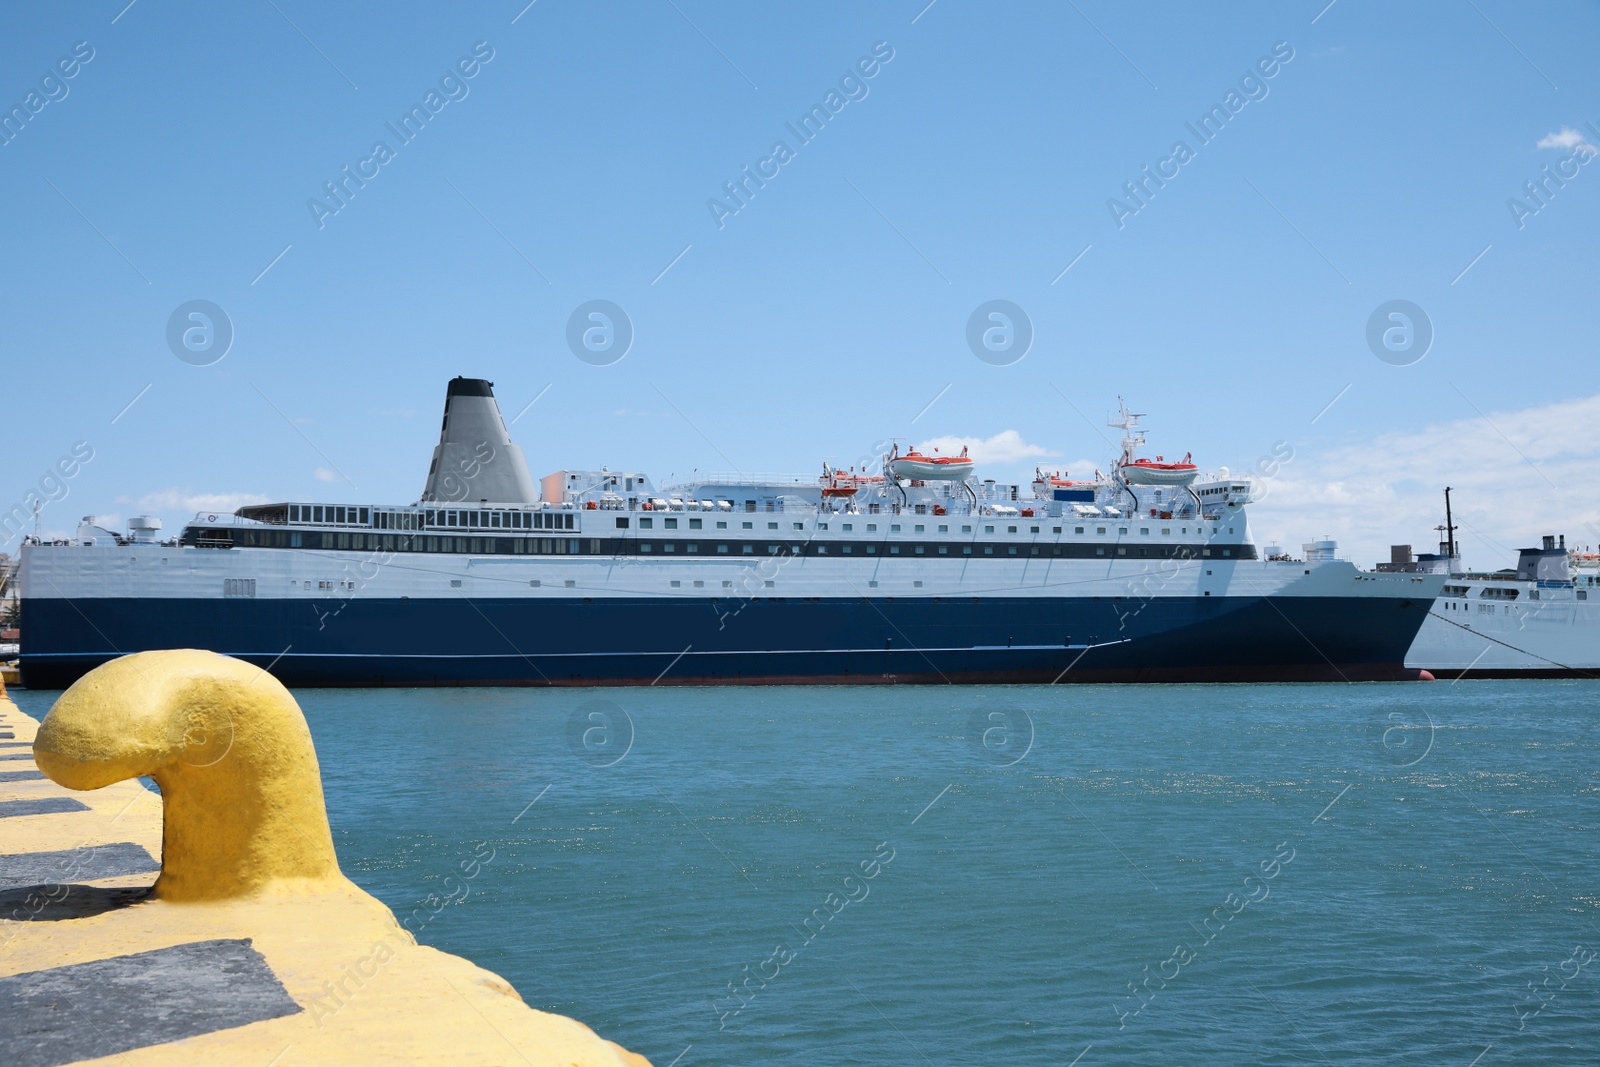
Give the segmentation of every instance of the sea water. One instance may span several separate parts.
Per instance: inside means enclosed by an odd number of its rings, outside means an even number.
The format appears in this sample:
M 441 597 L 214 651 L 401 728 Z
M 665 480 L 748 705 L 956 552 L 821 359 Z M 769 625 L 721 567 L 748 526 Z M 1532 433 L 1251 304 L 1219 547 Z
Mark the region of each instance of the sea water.
M 316 741 L 334 838 L 345 873 L 391 907 L 418 939 L 504 975 L 531 1006 L 574 1017 L 663 1067 L 715 1064 L 1427 1064 L 1592 1063 L 1600 1053 L 1600 725 L 1600 682 L 1478 681 L 1453 684 L 297 691 Z M 48 694 L 18 694 L 39 715 Z

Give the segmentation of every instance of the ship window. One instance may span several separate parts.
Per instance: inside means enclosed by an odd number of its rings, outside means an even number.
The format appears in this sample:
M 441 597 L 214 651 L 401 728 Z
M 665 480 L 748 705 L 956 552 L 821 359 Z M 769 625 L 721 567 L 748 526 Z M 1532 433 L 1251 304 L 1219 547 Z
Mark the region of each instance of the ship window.
M 816 545 L 816 554 L 821 555 L 827 554 L 827 545 Z
M 984 555 L 992 555 L 994 551 L 993 546 L 984 546 Z
M 756 502 L 753 500 L 746 500 L 744 503 L 746 512 L 756 512 Z
M 753 529 L 753 523 L 748 521 L 743 521 L 740 528 L 747 530 Z
M 1222 555 L 1225 557 L 1231 557 L 1231 548 L 1224 548 L 1222 551 Z
M 1202 548 L 1202 556 L 1209 557 L 1211 554 L 1211 548 Z
M 938 554 L 943 555 L 948 554 L 948 546 L 939 546 L 938 550 Z
M 778 528 L 778 524 L 775 522 L 768 522 L 767 527 L 770 530 L 775 530 Z
M 1014 526 L 1007 526 L 1007 532 L 1013 534 L 1018 532 L 1018 527 Z
M 1578 600 L 1587 600 L 1587 590 L 1577 590 L 1576 595 Z
M 769 545 L 767 547 L 769 554 L 777 554 L 781 551 L 782 547 L 781 545 Z
M 943 533 L 948 533 L 949 529 L 948 525 L 942 524 L 938 526 L 938 532 Z
M 1077 534 L 1083 534 L 1085 531 L 1085 527 L 1079 526 L 1074 528 L 1074 532 Z
M 349 549 L 349 545 L 350 535 L 345 533 L 341 533 L 337 535 L 337 548 L 342 549 Z
M 664 528 L 669 529 L 677 529 L 678 525 L 678 520 L 673 517 L 664 518 Z
M 692 585 L 696 588 L 704 588 L 704 581 L 700 580 L 695 580 Z
M 871 545 L 867 545 L 866 550 L 867 554 L 877 554 L 877 546 Z
M 313 517 L 312 521 L 317 522 L 323 521 L 322 516 L 323 510 L 323 506 L 313 506 Z
M 651 543 L 640 543 L 639 548 L 640 552 L 644 553 L 648 553 L 652 551 L 652 547 Z
M 754 548 L 752 544 L 746 543 L 741 546 L 743 554 L 753 554 Z
M 829 525 L 826 521 L 817 523 L 817 528 L 821 530 L 825 530 L 829 529 Z
M 914 553 L 920 555 L 924 554 L 924 546 L 919 545 L 914 548 Z
M 772 580 L 765 580 L 763 583 L 764 588 L 774 588 L 776 583 Z
M 800 522 L 793 523 L 793 528 L 798 531 L 804 530 L 804 524 Z
M 691 518 L 689 521 L 689 529 L 702 529 L 703 520 L 699 518 Z
M 867 526 L 867 532 L 875 532 L 877 529 L 877 524 L 873 523 L 869 523 Z
M 727 521 L 719 521 L 715 524 L 717 529 L 727 529 Z
M 1170 535 L 1170 528 L 1162 528 L 1161 533 L 1165 536 Z
M 849 532 L 853 530 L 853 523 L 845 523 L 841 526 L 844 531 Z
M 1541 596 L 1539 589 L 1534 589 L 1529 592 L 1530 600 L 1539 600 Z
M 565 588 L 574 588 L 576 583 L 574 579 L 568 579 L 563 582 Z
M 901 528 L 900 524 L 891 524 L 890 529 L 891 532 L 901 532 Z
M 1013 546 L 1008 548 L 1008 554 L 1013 556 L 1018 554 L 1017 548 Z
M 995 527 L 991 525 L 984 526 L 984 531 L 991 534 L 995 532 Z
M 968 545 L 969 546 L 963 546 L 962 550 L 963 554 L 968 555 L 972 554 L 972 546 Z
M 1107 527 L 1096 527 L 1097 534 L 1102 535 L 1107 533 Z
M 1128 532 L 1128 528 L 1124 527 L 1118 527 L 1118 535 L 1126 535 Z
M 1149 528 L 1140 528 L 1141 535 L 1149 535 Z
M 615 521 L 616 528 L 623 529 L 627 529 L 630 521 L 628 517 L 617 517 Z
M 889 547 L 889 554 L 900 554 L 900 547 L 897 545 Z
M 843 545 L 841 548 L 841 554 L 853 554 L 853 546 L 847 545 Z
M 732 580 L 723 580 L 721 584 L 723 588 L 732 588 L 733 584 Z
M 1105 548 L 1101 547 L 1096 549 L 1096 556 L 1105 556 Z
M 726 554 L 728 551 L 728 545 L 724 543 L 716 545 L 718 553 Z
M 673 542 L 670 541 L 663 543 L 663 551 L 669 553 L 675 552 L 676 546 Z
M 639 529 L 651 529 L 653 526 L 653 518 L 647 517 L 641 517 Z
M 1041 532 L 1041 531 L 1039 526 L 1030 526 L 1030 532 L 1036 534 Z M 1059 532 L 1059 530 L 1056 531 Z
M 875 580 L 869 580 L 869 588 L 877 588 L 879 583 Z
M 678 580 L 671 580 L 670 585 L 673 588 L 678 588 L 681 586 L 681 582 Z

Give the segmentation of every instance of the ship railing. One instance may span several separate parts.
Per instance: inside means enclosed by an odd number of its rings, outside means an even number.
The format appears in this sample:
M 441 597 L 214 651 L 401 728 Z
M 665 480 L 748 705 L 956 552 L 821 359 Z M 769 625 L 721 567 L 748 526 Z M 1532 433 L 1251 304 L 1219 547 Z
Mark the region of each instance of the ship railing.
M 759 486 L 763 485 L 814 486 L 818 484 L 818 476 L 814 474 L 801 474 L 790 472 L 761 472 L 713 472 L 698 477 L 690 484 L 712 486 Z

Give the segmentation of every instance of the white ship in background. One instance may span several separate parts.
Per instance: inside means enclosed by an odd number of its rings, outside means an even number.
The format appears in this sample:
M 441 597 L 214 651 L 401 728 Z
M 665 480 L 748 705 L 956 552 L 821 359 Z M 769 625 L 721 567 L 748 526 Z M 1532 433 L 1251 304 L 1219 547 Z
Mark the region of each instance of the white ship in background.
M 1394 546 L 1390 563 L 1377 567 L 1384 572 L 1443 574 L 1449 577 L 1405 658 L 1406 667 L 1425 670 L 1439 678 L 1543 676 L 1552 677 L 1600 677 L 1600 554 L 1567 548 L 1565 536 L 1543 535 L 1541 546 L 1520 549 L 1516 568 L 1489 572 L 1465 571 L 1460 564 L 1460 547 L 1455 538 L 1447 488 L 1446 519 L 1438 552 L 1411 557 L 1410 546 Z

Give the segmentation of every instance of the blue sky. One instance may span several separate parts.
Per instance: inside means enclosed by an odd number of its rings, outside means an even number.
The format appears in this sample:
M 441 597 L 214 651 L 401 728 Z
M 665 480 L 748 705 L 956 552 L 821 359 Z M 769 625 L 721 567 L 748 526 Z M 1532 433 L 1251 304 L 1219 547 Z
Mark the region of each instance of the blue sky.
M 1296 455 L 1256 513 L 1261 533 L 1293 544 L 1327 530 L 1355 538 L 1361 559 L 1389 541 L 1424 540 L 1443 481 L 1477 487 L 1462 503 L 1507 544 L 1600 519 L 1581 482 L 1595 454 L 1592 396 L 1599 166 L 1587 167 L 1585 122 L 1600 123 L 1597 4 L 1303 2 L 1215 5 L 901 3 L 734 6 L 698 0 L 351 6 L 332 11 L 298 0 L 218 5 L 113 2 L 19 8 L 0 37 L 0 106 L 53 95 L 0 148 L 7 253 L 0 262 L 6 382 L 4 504 L 19 503 L 80 439 L 95 451 L 45 513 L 46 529 L 68 530 L 80 514 L 160 513 L 171 528 L 189 511 L 254 498 L 408 502 L 420 493 L 448 377 L 491 378 L 509 420 L 537 396 L 512 429 L 536 473 L 604 464 L 682 476 L 695 469 L 800 470 L 857 459 L 878 439 L 973 438 L 996 477 L 1107 461 L 1117 394 L 1151 415 L 1152 451 L 1245 468 L 1287 441 Z M 192 299 L 222 307 L 235 333 L 226 357 L 205 367 L 179 360 L 166 342 L 168 317 Z M 1022 308 L 1035 334 L 1026 356 L 1003 367 L 976 358 L 965 337 L 974 308 L 998 298 Z M 593 298 L 624 309 L 635 337 L 622 360 L 598 367 L 568 349 L 567 318 Z M 1424 359 L 1397 367 L 1368 349 L 1368 317 L 1395 298 L 1420 306 L 1435 334 Z M 1121 225 L 1108 202 L 1182 140 L 1193 155 Z M 731 217 L 707 206 L 781 140 L 793 156 Z M 394 154 L 333 215 L 307 206 L 381 140 Z M 407 144 L 387 128 L 434 90 L 445 103 Z M 846 102 L 807 144 L 787 128 L 833 91 Z M 1565 160 L 1575 175 L 1536 204 L 1522 188 Z M 1187 128 L 1217 104 L 1230 117 L 1207 144 Z M 40 87 L 81 41 L 94 57 Z M 839 87 L 875 49 L 893 57 Z M 475 48 L 493 57 L 442 83 Z M 1509 198 L 1540 208 L 1515 217 Z

